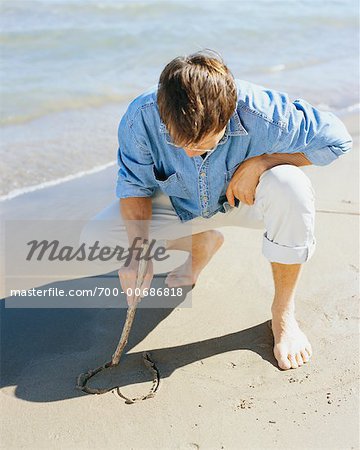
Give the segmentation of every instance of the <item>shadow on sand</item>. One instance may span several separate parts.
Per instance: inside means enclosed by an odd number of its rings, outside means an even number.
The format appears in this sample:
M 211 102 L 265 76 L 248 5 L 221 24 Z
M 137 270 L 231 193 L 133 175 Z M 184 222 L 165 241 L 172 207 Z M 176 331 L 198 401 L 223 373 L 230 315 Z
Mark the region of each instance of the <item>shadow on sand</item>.
M 1 301 L 1 387 L 15 386 L 15 395 L 23 400 L 35 402 L 48 402 L 72 398 L 85 395 L 75 388 L 77 375 L 108 361 L 118 342 L 126 314 L 126 307 L 114 308 L 108 298 L 105 307 L 97 307 L 59 308 L 43 300 L 42 307 L 34 308 L 21 307 L 13 308 L 5 307 L 5 302 Z M 267 322 L 233 333 L 184 345 L 149 350 L 160 371 L 162 381 L 170 376 L 176 369 L 215 355 L 236 350 L 250 350 L 258 354 L 265 360 L 277 367 L 272 351 L 273 337 Z M 151 380 L 151 375 L 142 364 L 141 352 L 128 353 L 131 349 L 144 339 L 162 321 L 189 296 L 190 287 L 168 307 L 147 307 L 138 309 L 126 350 L 117 368 L 109 369 L 92 380 L 91 386 L 104 387 L 116 384 L 121 387 Z M 54 283 L 51 286 L 69 289 L 73 286 L 79 287 L 79 279 Z M 152 286 L 165 288 L 165 274 L 155 275 Z M 118 277 L 113 273 L 106 276 L 107 287 L 118 286 Z M 97 276 L 80 280 L 84 285 L 97 284 Z M 126 305 L 126 298 L 115 299 L 118 304 Z M 6 300 L 9 306 L 13 298 L 9 296 Z

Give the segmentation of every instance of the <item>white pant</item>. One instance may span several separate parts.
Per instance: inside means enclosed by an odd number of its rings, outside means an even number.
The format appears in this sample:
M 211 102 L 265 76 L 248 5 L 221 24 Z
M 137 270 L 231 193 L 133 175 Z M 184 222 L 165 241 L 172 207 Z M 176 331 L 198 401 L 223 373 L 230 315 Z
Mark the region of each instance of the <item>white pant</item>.
M 172 206 L 168 197 L 158 190 L 154 196 L 152 204 L 153 210 L 152 219 L 149 223 L 150 236 L 159 239 L 172 239 L 226 226 L 234 226 L 264 229 L 262 252 L 269 261 L 287 264 L 300 264 L 309 260 L 315 249 L 314 226 L 315 211 L 314 200 L 314 192 L 310 181 L 301 169 L 291 165 L 279 165 L 263 173 L 257 186 L 254 205 L 250 206 L 240 203 L 239 207 L 231 208 L 228 204 L 227 213 L 218 213 L 210 218 L 198 217 L 182 224 Z M 125 248 L 129 247 L 126 229 L 120 213 L 119 200 L 116 200 L 92 219 L 83 229 L 80 241 L 90 245 L 97 241 L 103 246 L 108 246 L 113 248 L 117 245 Z M 116 268 L 109 266 L 109 271 Z

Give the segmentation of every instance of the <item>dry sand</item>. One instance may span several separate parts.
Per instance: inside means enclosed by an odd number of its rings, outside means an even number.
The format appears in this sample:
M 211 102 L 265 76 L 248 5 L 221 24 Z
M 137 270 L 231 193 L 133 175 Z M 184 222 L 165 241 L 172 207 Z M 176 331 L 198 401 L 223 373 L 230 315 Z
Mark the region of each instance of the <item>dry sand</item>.
M 156 398 L 132 405 L 126 405 L 111 393 L 101 396 L 87 396 L 75 389 L 76 375 L 110 358 L 119 337 L 125 314 L 124 309 L 17 309 L 1 308 L 1 409 L 2 415 L 1 448 L 52 449 L 118 448 L 131 449 L 357 449 L 359 444 L 358 367 L 359 357 L 358 334 L 358 276 L 359 270 L 358 205 L 358 154 L 359 142 L 357 137 L 353 152 L 330 166 L 306 168 L 317 191 L 317 252 L 304 269 L 297 297 L 297 312 L 300 323 L 312 342 L 315 354 L 311 362 L 299 369 L 282 372 L 277 368 L 272 352 L 272 340 L 269 326 L 272 282 L 269 264 L 261 255 L 261 231 L 224 227 L 225 243 L 202 274 L 192 294 L 192 308 L 158 309 L 142 309 L 138 311 L 127 353 L 119 367 L 98 381 L 119 383 L 129 395 L 146 392 L 150 385 L 148 372 L 141 367 L 141 351 L 150 349 L 162 375 L 160 390 Z M 104 172 L 20 197 L 2 204 L 3 218 L 88 218 L 113 199 L 114 168 Z M 357 118 L 349 118 L 347 124 L 354 136 L 358 136 Z

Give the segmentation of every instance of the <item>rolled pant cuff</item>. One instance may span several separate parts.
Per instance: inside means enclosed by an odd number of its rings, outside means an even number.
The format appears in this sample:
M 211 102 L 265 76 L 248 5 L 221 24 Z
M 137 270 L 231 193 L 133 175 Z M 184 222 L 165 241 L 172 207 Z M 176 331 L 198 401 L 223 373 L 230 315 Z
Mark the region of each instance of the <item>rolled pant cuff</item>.
M 304 246 L 290 247 L 278 244 L 268 239 L 265 232 L 263 239 L 263 244 L 262 251 L 264 256 L 271 262 L 275 262 L 285 264 L 301 264 L 310 260 L 315 250 L 316 244 L 315 237 L 311 244 Z

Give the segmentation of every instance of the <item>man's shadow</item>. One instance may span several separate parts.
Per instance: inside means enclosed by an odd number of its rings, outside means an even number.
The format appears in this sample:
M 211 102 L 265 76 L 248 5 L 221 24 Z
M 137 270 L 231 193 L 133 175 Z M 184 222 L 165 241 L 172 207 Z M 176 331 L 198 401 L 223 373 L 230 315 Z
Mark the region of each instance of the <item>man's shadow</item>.
M 2 300 L 0 309 L 1 343 L 1 387 L 16 386 L 15 393 L 17 397 L 27 401 L 46 402 L 61 400 L 86 395 L 76 389 L 76 379 L 79 374 L 102 364 L 110 359 L 119 339 L 126 315 L 126 300 L 123 294 L 122 297 L 107 298 L 105 307 L 94 307 L 89 301 L 75 308 L 68 307 L 60 308 L 58 303 L 51 304 L 51 298 L 43 299 L 42 307 L 35 308 L 21 307 L 13 308 L 17 299 L 10 297 L 6 299 L 7 305 Z M 176 369 L 218 354 L 236 350 L 251 350 L 276 367 L 277 365 L 272 352 L 273 340 L 268 321 L 244 330 L 189 344 L 155 349 L 148 348 L 159 369 L 162 380 L 170 376 Z M 176 308 L 188 300 L 190 288 L 186 288 L 180 295 L 162 300 L 162 306 L 155 297 L 144 299 L 146 306 L 138 308 L 127 346 L 118 367 L 106 371 L 96 376 L 91 382 L 91 386 L 106 387 L 117 385 L 121 387 L 151 380 L 151 375 L 142 364 L 142 352 L 128 353 L 140 342 L 162 321 Z M 93 277 L 54 283 L 43 288 L 51 287 L 65 289 L 98 286 L 100 281 L 111 289 L 120 286 L 116 272 L 101 278 Z M 152 287 L 164 289 L 166 285 L 164 281 L 167 274 L 159 274 L 154 277 Z M 121 303 L 122 308 L 114 308 L 112 302 L 117 305 Z

